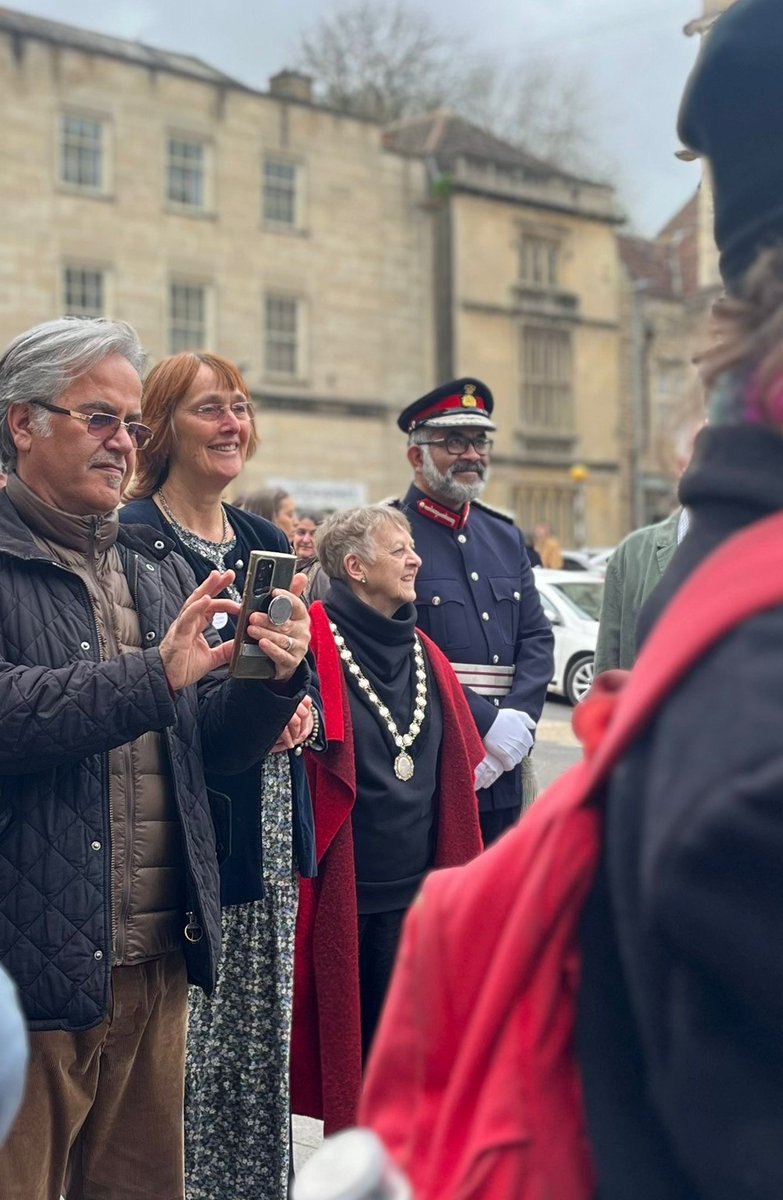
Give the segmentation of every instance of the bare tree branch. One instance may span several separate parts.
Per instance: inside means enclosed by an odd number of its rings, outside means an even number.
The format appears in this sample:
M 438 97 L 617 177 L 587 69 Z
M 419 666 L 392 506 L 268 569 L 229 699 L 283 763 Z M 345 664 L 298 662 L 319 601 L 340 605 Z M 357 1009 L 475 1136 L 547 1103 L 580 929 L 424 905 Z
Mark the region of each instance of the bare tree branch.
M 531 153 L 576 172 L 594 166 L 591 127 L 595 110 L 585 78 L 551 56 L 521 57 L 518 62 L 494 60 L 474 54 L 465 40 L 437 28 L 429 17 L 406 0 L 344 0 L 300 37 L 297 66 L 312 76 L 319 99 L 337 110 L 388 122 L 445 106 Z
M 507 141 L 535 155 L 571 171 L 595 170 L 595 148 L 593 130 L 596 122 L 595 105 L 585 73 L 548 56 L 531 57 L 526 54 L 515 64 L 485 63 L 473 73 L 473 83 L 460 107 L 462 115 Z
M 440 34 L 425 16 L 401 0 L 386 4 L 373 0 L 350 0 L 334 9 L 331 15 L 321 18 L 310 32 L 303 35 L 300 41 L 298 66 L 313 77 L 319 96 L 328 104 L 340 110 L 386 122 L 431 109 L 447 102 L 452 94 L 456 72 L 454 63 L 461 50 L 454 38 Z

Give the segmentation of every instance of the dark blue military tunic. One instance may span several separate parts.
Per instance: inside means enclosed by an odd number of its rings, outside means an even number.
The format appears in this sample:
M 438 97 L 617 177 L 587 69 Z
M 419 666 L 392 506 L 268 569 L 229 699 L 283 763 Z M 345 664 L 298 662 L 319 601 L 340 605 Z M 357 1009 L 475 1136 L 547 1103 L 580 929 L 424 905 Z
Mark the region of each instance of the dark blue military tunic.
M 423 560 L 416 582 L 418 626 L 431 637 L 454 665 L 463 683 L 469 676 L 468 667 L 486 665 L 488 672 L 480 685 L 484 694 L 466 685 L 465 694 L 482 738 L 494 722 L 499 706 L 522 710 L 538 722 L 553 674 L 553 631 L 542 610 L 521 531 L 507 517 L 476 502 L 454 514 L 413 486 L 397 505 L 411 522 L 417 552 Z M 521 768 L 503 774 L 493 787 L 479 792 L 480 811 L 515 808 L 521 805 Z

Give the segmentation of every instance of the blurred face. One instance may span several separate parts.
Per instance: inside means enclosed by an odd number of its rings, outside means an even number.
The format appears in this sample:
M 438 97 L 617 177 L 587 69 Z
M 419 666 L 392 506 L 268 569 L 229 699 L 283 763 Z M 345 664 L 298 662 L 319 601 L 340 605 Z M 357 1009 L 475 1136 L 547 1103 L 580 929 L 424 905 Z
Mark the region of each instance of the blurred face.
M 416 578 L 422 559 L 416 554 L 411 534 L 391 521 L 379 527 L 374 539 L 374 563 L 362 563 L 366 584 L 358 584 L 357 594 L 366 602 L 390 618 L 404 604 L 414 602 L 416 597 L 415 588 Z
M 171 468 L 202 482 L 208 481 L 221 488 L 229 484 L 239 473 L 244 465 L 253 428 L 252 404 L 242 392 L 223 388 L 208 365 L 202 364 L 187 391 L 177 406 L 173 416 L 175 437 L 172 448 Z
M 274 523 L 283 531 L 290 541 L 292 540 L 297 523 L 296 505 L 292 497 L 288 496 L 282 502 L 278 510 L 274 519 Z
M 97 437 L 88 431 L 86 422 L 62 413 L 50 413 L 51 433 L 46 435 L 36 432 L 36 414 L 47 412 L 30 404 L 11 407 L 9 422 L 18 453 L 17 470 L 20 478 L 44 501 L 73 515 L 97 515 L 109 513 L 117 507 L 124 482 L 135 466 L 135 445 L 124 426 Z M 101 412 L 118 416 L 124 421 L 141 421 L 141 380 L 132 365 L 122 355 L 112 355 L 75 382 L 52 403 L 85 415 Z
M 302 517 L 296 521 L 292 536 L 293 548 L 299 558 L 309 558 L 315 555 L 314 533 L 317 527 L 316 522 L 308 518 Z
M 433 428 L 428 441 L 432 444 L 411 448 L 419 450 L 418 465 L 414 462 L 417 472 L 417 481 L 424 491 L 448 505 L 461 507 L 465 503 L 478 498 L 483 490 L 489 475 L 489 449 L 477 450 L 472 439 L 489 437 L 487 431 L 473 427 L 459 427 Z M 451 438 L 464 442 L 464 448 L 455 453 L 446 448 L 446 441 Z

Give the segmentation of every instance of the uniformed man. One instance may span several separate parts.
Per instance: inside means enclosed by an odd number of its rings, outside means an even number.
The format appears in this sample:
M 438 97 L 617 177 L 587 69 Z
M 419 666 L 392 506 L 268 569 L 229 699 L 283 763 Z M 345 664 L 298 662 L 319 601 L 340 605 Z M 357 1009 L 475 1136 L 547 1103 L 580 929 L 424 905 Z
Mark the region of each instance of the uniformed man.
M 487 845 L 518 819 L 523 802 L 523 767 L 531 789 L 535 787 L 529 755 L 553 671 L 553 632 L 542 611 L 522 533 L 510 518 L 477 502 L 489 477 L 493 398 L 487 386 L 477 379 L 464 378 L 443 385 L 404 409 L 397 422 L 409 439 L 408 458 L 414 470 L 414 483 L 398 505 L 409 518 L 422 564 L 416 582 L 419 625 L 448 656 L 464 688 L 487 753 L 476 773 L 482 831 Z

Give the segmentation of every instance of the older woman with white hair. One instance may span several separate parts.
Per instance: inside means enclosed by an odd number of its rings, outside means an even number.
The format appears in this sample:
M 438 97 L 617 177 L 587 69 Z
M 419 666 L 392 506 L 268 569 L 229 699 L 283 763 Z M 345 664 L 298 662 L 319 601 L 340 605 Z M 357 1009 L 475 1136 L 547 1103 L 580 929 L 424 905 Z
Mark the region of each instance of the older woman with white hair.
M 306 755 L 315 813 L 319 878 L 301 882 L 294 1009 L 293 1111 L 323 1118 L 328 1131 L 353 1123 L 362 1069 L 383 1004 L 404 916 L 428 870 L 466 862 L 480 851 L 481 843 L 473 776 L 484 751 L 462 691 L 448 661 L 427 637 L 416 630 L 415 583 L 420 563 L 406 516 L 381 504 L 333 514 L 315 533 L 319 558 L 332 583 L 326 596 L 311 607 L 312 647 L 321 677 L 328 750 L 317 756 Z

